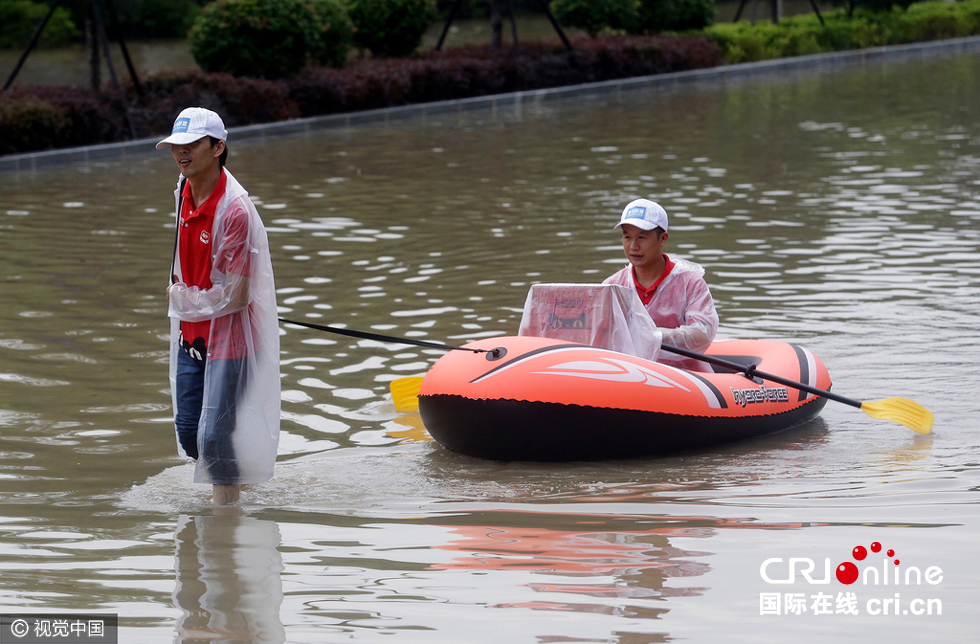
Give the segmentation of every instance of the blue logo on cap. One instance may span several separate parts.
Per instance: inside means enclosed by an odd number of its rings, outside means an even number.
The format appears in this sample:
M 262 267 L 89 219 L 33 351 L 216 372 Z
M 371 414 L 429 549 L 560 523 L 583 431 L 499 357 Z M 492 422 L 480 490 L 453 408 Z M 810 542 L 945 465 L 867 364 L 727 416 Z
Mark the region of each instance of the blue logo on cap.
M 646 207 L 642 206 L 635 206 L 626 210 L 625 218 L 630 219 L 645 219 Z
M 175 120 L 172 131 L 172 134 L 182 133 L 186 133 L 188 131 L 190 123 L 190 118 L 179 118 Z

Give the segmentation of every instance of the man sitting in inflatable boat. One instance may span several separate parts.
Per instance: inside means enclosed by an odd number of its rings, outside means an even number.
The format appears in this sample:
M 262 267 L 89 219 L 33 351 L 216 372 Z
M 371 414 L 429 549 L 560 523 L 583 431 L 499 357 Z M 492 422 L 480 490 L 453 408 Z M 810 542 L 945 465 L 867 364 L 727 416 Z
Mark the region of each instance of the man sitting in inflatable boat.
M 707 349 L 715 337 L 719 320 L 709 289 L 703 278 L 704 270 L 700 265 L 681 259 L 672 260 L 663 251 L 668 238 L 668 215 L 658 203 L 639 198 L 627 205 L 614 229 L 621 229 L 624 249 L 629 265 L 603 281 L 603 286 L 567 284 L 541 284 L 532 286 L 525 305 L 519 335 L 564 339 L 623 352 L 677 367 L 697 371 L 711 371 L 706 363 L 660 350 L 661 342 L 700 353 Z

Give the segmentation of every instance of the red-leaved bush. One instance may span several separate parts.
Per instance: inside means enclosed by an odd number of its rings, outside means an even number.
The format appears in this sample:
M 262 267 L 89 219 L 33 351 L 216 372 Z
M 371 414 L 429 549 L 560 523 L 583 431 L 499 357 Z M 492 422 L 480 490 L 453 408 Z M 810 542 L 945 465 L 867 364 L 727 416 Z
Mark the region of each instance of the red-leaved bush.
M 522 91 L 712 67 L 722 64 L 722 52 L 713 40 L 703 36 L 657 35 L 574 39 L 572 51 L 566 51 L 559 42 L 534 42 L 515 47 L 467 46 L 400 59 L 367 59 L 355 61 L 342 69 L 310 68 L 290 79 L 275 81 L 237 77 L 214 73 L 165 73 L 144 79 L 142 96 L 127 85 L 124 95 L 117 91 L 94 92 L 86 89 L 33 87 L 16 89 L 0 95 L 0 154 L 104 143 L 165 133 L 178 112 L 186 106 L 203 106 L 220 113 L 228 127 L 345 112 Z

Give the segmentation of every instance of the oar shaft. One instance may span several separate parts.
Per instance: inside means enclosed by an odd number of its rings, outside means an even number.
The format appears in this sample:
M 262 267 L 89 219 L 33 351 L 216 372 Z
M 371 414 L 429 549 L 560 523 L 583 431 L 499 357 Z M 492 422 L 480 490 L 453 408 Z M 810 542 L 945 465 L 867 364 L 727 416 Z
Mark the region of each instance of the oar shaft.
M 317 324 L 279 318 L 280 321 L 285 323 L 360 339 L 365 339 L 383 342 L 397 343 L 423 347 L 450 350 L 462 350 L 477 353 L 488 353 L 491 351 L 484 349 L 476 349 L 465 347 L 461 347 L 423 340 L 419 340 L 366 332 L 350 329 Z
M 676 347 L 662 343 L 663 350 L 690 358 L 700 360 L 752 376 L 757 376 L 761 378 L 849 405 L 859 409 L 863 406 L 861 402 L 804 384 L 758 370 L 753 367 Z

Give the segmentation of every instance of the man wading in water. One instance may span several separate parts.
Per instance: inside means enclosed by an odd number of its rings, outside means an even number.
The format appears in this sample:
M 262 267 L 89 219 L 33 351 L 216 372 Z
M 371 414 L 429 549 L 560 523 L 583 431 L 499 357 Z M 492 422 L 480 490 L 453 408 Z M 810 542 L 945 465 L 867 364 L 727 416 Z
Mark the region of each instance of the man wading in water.
M 227 155 L 227 132 L 220 117 L 212 111 L 197 107 L 183 110 L 174 123 L 171 135 L 156 145 L 157 149 L 170 148 L 181 174 L 175 194 L 177 203 L 177 235 L 171 284 L 168 289 L 171 342 L 170 376 L 179 452 L 197 461 L 194 482 L 213 484 L 213 502 L 221 506 L 239 500 L 241 485 L 264 482 L 272 478 L 278 443 L 280 409 L 279 340 L 272 266 L 265 229 L 247 193 L 224 166 Z

